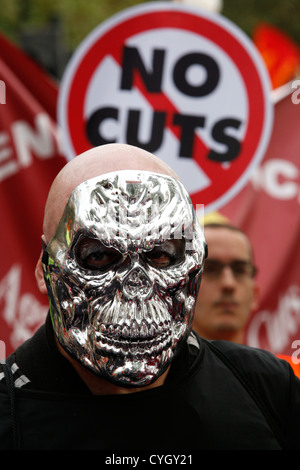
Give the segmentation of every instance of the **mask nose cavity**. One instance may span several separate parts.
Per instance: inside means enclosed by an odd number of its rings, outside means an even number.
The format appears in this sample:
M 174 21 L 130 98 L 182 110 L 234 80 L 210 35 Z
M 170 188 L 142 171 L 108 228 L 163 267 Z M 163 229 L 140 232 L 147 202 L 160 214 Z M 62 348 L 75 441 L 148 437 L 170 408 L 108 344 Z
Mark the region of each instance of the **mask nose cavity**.
M 126 296 L 130 299 L 132 299 L 136 297 L 140 297 L 144 298 L 148 297 L 152 289 L 152 284 L 149 278 L 143 269 L 139 267 L 134 267 L 127 275 L 123 283 L 123 291 Z

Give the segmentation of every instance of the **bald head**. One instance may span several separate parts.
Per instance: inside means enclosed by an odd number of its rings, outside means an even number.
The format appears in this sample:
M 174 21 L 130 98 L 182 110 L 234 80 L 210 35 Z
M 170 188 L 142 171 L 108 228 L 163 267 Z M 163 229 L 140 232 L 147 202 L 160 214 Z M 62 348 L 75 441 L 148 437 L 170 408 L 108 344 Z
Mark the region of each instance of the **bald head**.
M 123 144 L 109 144 L 93 148 L 81 154 L 66 164 L 56 177 L 50 189 L 45 209 L 43 229 L 47 244 L 54 234 L 59 221 L 62 215 L 65 206 L 71 194 L 78 185 L 87 180 L 110 172 L 122 170 L 138 170 L 149 171 L 178 178 L 176 174 L 167 164 L 157 157 L 150 153 L 139 148 Z

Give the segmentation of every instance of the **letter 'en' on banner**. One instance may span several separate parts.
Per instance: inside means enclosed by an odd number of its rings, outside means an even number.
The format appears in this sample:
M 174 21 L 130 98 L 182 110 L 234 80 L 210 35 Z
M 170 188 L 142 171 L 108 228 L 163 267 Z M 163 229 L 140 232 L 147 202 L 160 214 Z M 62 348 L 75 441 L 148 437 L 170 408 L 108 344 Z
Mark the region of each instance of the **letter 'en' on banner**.
M 273 108 L 270 96 L 271 85 L 262 59 L 250 39 L 235 25 L 222 16 L 208 13 L 194 7 L 168 2 L 153 2 L 126 9 L 101 24 L 86 37 L 72 56 L 61 82 L 58 105 L 58 121 L 63 131 L 67 158 L 71 158 L 93 146 L 114 142 L 133 144 L 149 150 L 164 160 L 176 171 L 191 196 L 194 206 L 204 203 L 206 212 L 218 209 L 238 193 L 248 180 L 254 168 L 259 164 L 268 143 L 273 121 Z
M 57 86 L 36 63 L 32 61 L 18 48 L 0 34 L 0 163 L 0 210 L 1 218 L 0 241 L 1 258 L 0 269 L 0 358 L 7 356 L 34 333 L 37 328 L 43 323 L 49 307 L 47 298 L 38 291 L 34 274 L 35 267 L 41 251 L 41 239 L 44 207 L 50 186 L 55 176 L 66 162 L 61 146 L 61 141 L 56 119 Z

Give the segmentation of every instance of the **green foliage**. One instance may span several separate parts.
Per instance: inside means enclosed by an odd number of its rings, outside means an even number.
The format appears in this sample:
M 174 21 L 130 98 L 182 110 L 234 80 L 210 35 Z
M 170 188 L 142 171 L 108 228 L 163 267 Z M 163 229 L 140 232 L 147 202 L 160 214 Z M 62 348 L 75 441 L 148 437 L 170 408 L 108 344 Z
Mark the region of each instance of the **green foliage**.
M 277 27 L 287 34 L 292 38 L 300 45 L 300 30 L 299 26 L 300 12 L 300 0 L 241 0 L 223 0 L 224 6 L 222 14 L 233 21 L 235 23 L 250 36 L 251 36 L 254 29 L 258 24 L 264 22 Z
M 137 0 L 8 0 L 0 0 L 0 31 L 18 43 L 20 31 L 36 30 L 44 28 L 54 18 L 60 19 L 67 47 L 73 51 L 86 35 L 100 23 L 114 14 L 128 7 L 142 3 Z M 222 14 L 238 25 L 250 36 L 258 23 L 267 22 L 279 27 L 300 44 L 300 30 L 299 26 L 300 8 L 300 0 L 223 0 L 223 7 Z
M 44 28 L 53 18 L 60 19 L 65 37 L 68 46 L 71 50 L 75 49 L 85 36 L 100 23 L 117 12 L 129 7 L 141 3 L 136 0 L 31 0 L 0 0 L 0 31 L 12 39 L 17 42 L 20 31 L 36 30 Z

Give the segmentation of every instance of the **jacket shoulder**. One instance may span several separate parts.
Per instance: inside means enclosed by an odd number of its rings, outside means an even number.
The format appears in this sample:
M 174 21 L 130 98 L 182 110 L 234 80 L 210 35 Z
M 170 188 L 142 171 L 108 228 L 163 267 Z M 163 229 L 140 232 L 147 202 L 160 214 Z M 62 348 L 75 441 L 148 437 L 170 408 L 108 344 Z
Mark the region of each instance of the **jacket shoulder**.
M 271 352 L 243 345 L 239 345 L 226 341 L 208 341 L 204 340 L 204 348 L 207 348 L 221 360 L 236 377 L 255 401 L 270 424 L 285 448 L 290 448 L 295 439 L 299 439 L 300 413 L 300 380 L 295 375 L 290 365 L 287 361 L 278 358 Z

